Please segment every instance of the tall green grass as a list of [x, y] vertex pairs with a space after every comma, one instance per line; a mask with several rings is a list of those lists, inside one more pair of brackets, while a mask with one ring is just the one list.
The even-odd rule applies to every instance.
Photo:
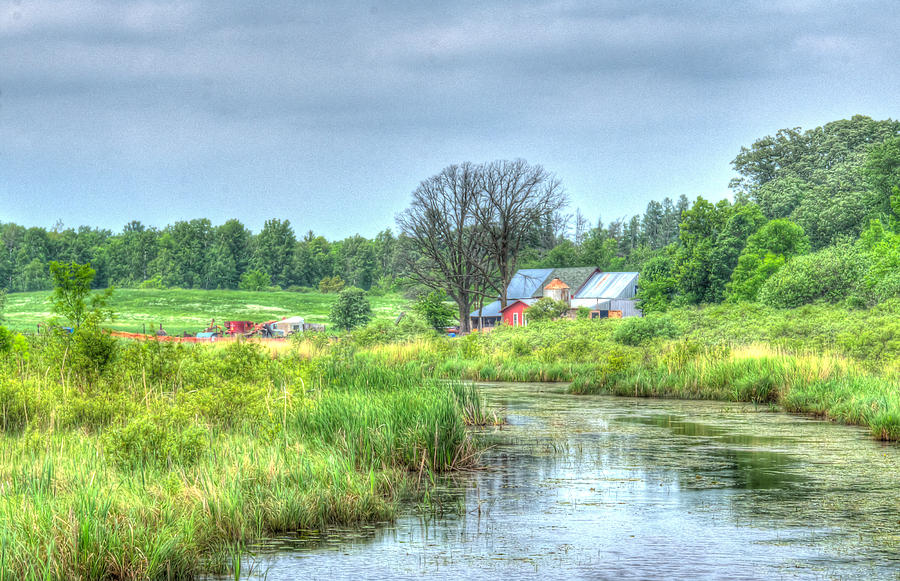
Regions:
[[352, 353], [336, 352], [311, 360], [280, 351], [275, 357], [257, 344], [239, 343], [223, 348], [161, 344], [120, 343], [113, 362], [84, 379], [70, 367], [72, 351], [63, 338], [38, 338], [28, 352], [0, 360], [0, 579], [191, 578], [203, 572], [223, 572], [233, 566], [233, 557], [247, 542], [272, 534], [391, 519], [400, 500], [420, 494], [429, 473], [464, 467], [474, 462], [476, 451], [465, 428], [480, 411], [480, 396], [470, 387], [426, 377], [416, 369], [376, 367]]
[[644, 319], [616, 320], [563, 320], [515, 328], [503, 326], [489, 333], [474, 333], [458, 340], [434, 339], [360, 347], [362, 354], [378, 366], [411, 369], [425, 377], [458, 378], [486, 381], [570, 381], [572, 394], [601, 393], [648, 397], [671, 397], [764, 403], [779, 406], [786, 411], [810, 414], [846, 423], [869, 427], [877, 439], [900, 441], [900, 302], [892, 302], [864, 312], [821, 304], [790, 311], [780, 311], [760, 305], [723, 305], [699, 309], [685, 309]]

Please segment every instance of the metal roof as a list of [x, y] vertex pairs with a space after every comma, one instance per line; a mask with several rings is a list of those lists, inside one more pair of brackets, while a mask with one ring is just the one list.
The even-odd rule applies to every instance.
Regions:
[[501, 312], [506, 310], [513, 306], [516, 303], [521, 302], [527, 306], [531, 306], [536, 303], [540, 299], [532, 298], [526, 298], [524, 299], [516, 299], [508, 302], [507, 307], [501, 310]]
[[550, 276], [554, 269], [522, 269], [518, 270], [511, 280], [507, 288], [507, 300], [533, 297], [536, 293], [540, 297], [540, 292], [544, 281]]
[[639, 273], [635, 272], [597, 272], [590, 278], [580, 290], [576, 293], [574, 298], [582, 299], [583, 298], [591, 299], [596, 298], [601, 299], [631, 298], [623, 296], [635, 282]]
[[[501, 317], [500, 308], [501, 304], [499, 300], [484, 306], [481, 311], [481, 317]], [[470, 313], [470, 317], [478, 317], [479, 315], [478, 309]]]
[[305, 321], [303, 317], [299, 316], [292, 316], [292, 317], [281, 319], [283, 320], [276, 321], [276, 323], [281, 324], [303, 324]]

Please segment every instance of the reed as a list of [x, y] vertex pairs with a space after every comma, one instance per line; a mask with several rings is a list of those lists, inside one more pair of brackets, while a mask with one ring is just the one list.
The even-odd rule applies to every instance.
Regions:
[[485, 422], [489, 415], [474, 387], [427, 377], [421, 366], [378, 366], [364, 356], [330, 348], [315, 356], [282, 351], [275, 356], [254, 343], [235, 343], [223, 348], [137, 343], [120, 345], [114, 361], [88, 378], [62, 366], [64, 345], [34, 342], [26, 359], [0, 361], [0, 579], [192, 578], [204, 572], [233, 573], [242, 546], [265, 535], [392, 519], [400, 500], [420, 497], [432, 480], [422, 475], [468, 467], [478, 454], [465, 425]]

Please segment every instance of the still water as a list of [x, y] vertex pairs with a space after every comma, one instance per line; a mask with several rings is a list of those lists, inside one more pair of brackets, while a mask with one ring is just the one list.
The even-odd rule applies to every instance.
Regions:
[[873, 442], [866, 431], [739, 404], [566, 395], [561, 386], [544, 384], [485, 384], [482, 390], [490, 406], [503, 409], [509, 425], [480, 434], [492, 445], [483, 457], [484, 470], [446, 480], [428, 512], [411, 506], [393, 523], [300, 538], [276, 539], [257, 547], [245, 565], [266, 579], [421, 578], [462, 579], [488, 578], [579, 579], [900, 579], [900, 447]]

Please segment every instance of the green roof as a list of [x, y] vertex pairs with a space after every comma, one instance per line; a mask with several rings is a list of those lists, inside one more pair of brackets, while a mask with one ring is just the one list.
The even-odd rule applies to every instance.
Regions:
[[596, 267], [570, 267], [568, 268], [555, 268], [545, 279], [542, 285], [533, 292], [532, 297], [539, 297], [543, 296], [543, 287], [555, 278], [558, 278], [569, 286], [573, 295], [584, 284], [597, 269]]

